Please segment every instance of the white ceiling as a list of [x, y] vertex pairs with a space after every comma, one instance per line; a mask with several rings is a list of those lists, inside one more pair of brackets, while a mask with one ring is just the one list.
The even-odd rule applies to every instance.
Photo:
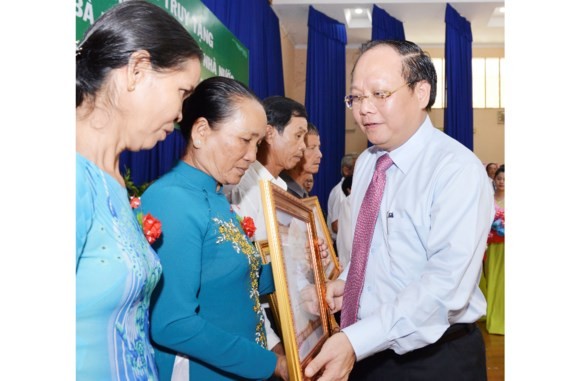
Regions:
[[[307, 41], [307, 27], [309, 4], [317, 10], [338, 21], [346, 24], [344, 9], [359, 7], [370, 10], [370, 15], [375, 4], [403, 23], [406, 39], [425, 47], [443, 47], [445, 42], [445, 10], [447, 2], [443, 0], [393, 0], [380, 2], [376, 1], [327, 0], [272, 0], [272, 6], [280, 22], [288, 37], [296, 47], [306, 47]], [[448, 3], [462, 16], [466, 18], [471, 24], [473, 39], [473, 47], [504, 47], [504, 16], [494, 13], [495, 9], [504, 5], [504, 1], [493, 1], [483, 0], [477, 1], [457, 0]], [[347, 28], [348, 47], [357, 47], [371, 38], [371, 28]]]

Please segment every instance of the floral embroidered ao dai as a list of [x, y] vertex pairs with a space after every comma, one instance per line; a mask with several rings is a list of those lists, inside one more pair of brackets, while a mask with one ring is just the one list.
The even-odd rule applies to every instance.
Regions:
[[190, 379], [203, 381], [218, 380], [268, 379], [274, 371], [277, 356], [266, 348], [263, 314], [259, 301], [260, 294], [272, 292], [274, 288], [270, 266], [262, 265], [258, 252], [244, 233], [221, 188], [211, 176], [181, 161], [168, 173], [152, 184], [141, 197], [143, 213], [150, 213], [161, 221], [163, 234], [154, 245], [160, 258], [163, 269], [163, 277], [156, 290], [151, 307], [151, 334], [156, 347], [156, 358], [160, 379], [170, 381], [176, 355], [188, 356]]
[[77, 153], [76, 205], [76, 380], [157, 380], [158, 376], [149, 335], [149, 313], [150, 297], [161, 275], [161, 269], [158, 258], [144, 236], [130, 205], [127, 191], [114, 178]]

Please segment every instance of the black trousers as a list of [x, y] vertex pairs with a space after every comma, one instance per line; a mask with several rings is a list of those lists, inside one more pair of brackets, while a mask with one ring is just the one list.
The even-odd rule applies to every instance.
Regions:
[[469, 325], [461, 325], [453, 330], [454, 324], [438, 342], [402, 355], [397, 354], [391, 350], [380, 352], [356, 363], [349, 377], [349, 381], [487, 381], [487, 374], [484, 339], [477, 325], [473, 323]]

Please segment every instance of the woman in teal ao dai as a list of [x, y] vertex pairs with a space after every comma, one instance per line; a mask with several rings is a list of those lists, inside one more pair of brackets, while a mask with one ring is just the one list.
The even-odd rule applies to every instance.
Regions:
[[76, 380], [158, 380], [158, 373], [150, 340], [149, 323], [150, 296], [161, 276], [161, 268], [157, 255], [147, 241], [133, 212], [119, 167], [119, 154], [126, 149], [133, 151], [151, 148], [170, 133], [181, 116], [181, 107], [184, 95], [179, 89], [192, 89], [199, 79], [201, 52], [197, 44], [177, 21], [161, 8], [143, 1], [129, 1], [112, 8], [99, 18], [87, 32], [76, 53], [76, 340]]
[[270, 265], [262, 266], [260, 255], [244, 232], [223, 191], [224, 184], [237, 184], [247, 168], [256, 160], [257, 145], [265, 135], [267, 119], [262, 105], [252, 92], [237, 81], [221, 77], [214, 77], [202, 81], [185, 103], [181, 131], [188, 144], [182, 160], [168, 173], [152, 184], [142, 196], [142, 208], [162, 221], [163, 236], [154, 244], [163, 266], [163, 276], [156, 289], [151, 304], [151, 333], [155, 348], [160, 380], [252, 380], [267, 379], [273, 374], [286, 379], [287, 370], [285, 357], [266, 349], [264, 322], [259, 296], [274, 290]]

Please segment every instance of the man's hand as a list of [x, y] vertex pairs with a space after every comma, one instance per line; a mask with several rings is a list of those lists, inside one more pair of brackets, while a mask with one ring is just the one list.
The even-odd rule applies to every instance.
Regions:
[[330, 263], [331, 259], [330, 254], [328, 250], [328, 246], [326, 242], [323, 238], [319, 237], [317, 241], [318, 245], [323, 268], [324, 268]]
[[328, 281], [326, 284], [326, 301], [331, 312], [334, 313], [338, 312], [342, 307], [343, 295], [344, 291], [345, 281], [338, 279], [333, 281]]
[[270, 350], [277, 354], [281, 355], [285, 355], [284, 347], [283, 346], [282, 342], [279, 342]]
[[[328, 249], [328, 245], [324, 239], [319, 237], [317, 241], [319, 254], [323, 268], [326, 268], [331, 261], [331, 257]], [[305, 246], [305, 258], [309, 267], [312, 268], [311, 252], [309, 242]]]
[[316, 381], [346, 381], [354, 365], [356, 358], [353, 348], [348, 338], [342, 331], [333, 335], [326, 341], [318, 355], [309, 363], [305, 369], [305, 376], [312, 377], [322, 369], [324, 371]]

